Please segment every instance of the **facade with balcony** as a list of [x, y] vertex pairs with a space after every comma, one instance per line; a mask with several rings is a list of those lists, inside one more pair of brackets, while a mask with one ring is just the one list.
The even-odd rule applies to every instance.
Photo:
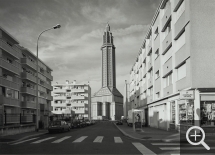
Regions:
[[53, 98], [52, 105], [53, 109], [52, 113], [58, 115], [66, 115], [71, 116], [73, 112], [69, 113], [67, 112], [69, 111], [74, 111], [75, 113], [75, 117], [78, 119], [90, 119], [91, 99], [91, 89], [89, 85], [90, 84], [76, 84], [76, 80], [71, 83], [70, 84], [67, 80], [65, 84], [54, 84], [53, 87], [54, 87], [53, 92]]
[[[25, 48], [19, 45], [19, 42], [11, 35], [7, 31], [0, 27], [0, 128], [2, 127], [5, 132], [1, 132], [1, 134], [9, 134], [7, 127], [15, 128], [21, 128], [17, 131], [22, 132], [23, 124], [29, 129], [23, 129], [23, 131], [35, 130], [35, 126], [36, 108], [40, 110], [38, 118], [43, 124], [44, 129], [48, 124], [48, 116], [50, 115], [51, 107], [51, 100], [52, 100], [51, 93], [52, 89], [51, 83], [52, 79], [51, 72], [52, 70], [45, 64], [39, 59], [39, 67], [44, 69], [43, 73], [39, 72], [39, 94], [43, 93], [42, 97], [39, 96], [39, 101], [44, 101], [39, 103], [38, 108], [36, 104], [36, 56], [32, 52]], [[41, 105], [44, 105], [50, 108], [41, 111]], [[13, 131], [9, 132], [13, 134]]]
[[[215, 71], [214, 69], [215, 63], [214, 59], [215, 55], [214, 48], [215, 50], [215, 33], [214, 29], [215, 25], [215, 20], [210, 20], [204, 17], [211, 17], [211, 15], [215, 13], [215, 2], [211, 1], [189, 0], [190, 1], [180, 0], [162, 0], [154, 16], [151, 24], [138, 54], [135, 62], [130, 72], [129, 89], [129, 99], [132, 109], [142, 109], [145, 113], [145, 123], [149, 126], [166, 130], [185, 130], [192, 125], [202, 126], [204, 128], [215, 128], [214, 122], [215, 120], [215, 84], [214, 79]], [[200, 111], [206, 111], [204, 113]]]

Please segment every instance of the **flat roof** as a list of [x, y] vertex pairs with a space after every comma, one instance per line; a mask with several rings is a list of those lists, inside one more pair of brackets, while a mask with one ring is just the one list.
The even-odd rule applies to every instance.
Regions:
[[18, 40], [15, 38], [3, 28], [0, 26], [0, 29], [3, 31], [9, 36], [18, 44], [19, 44]]

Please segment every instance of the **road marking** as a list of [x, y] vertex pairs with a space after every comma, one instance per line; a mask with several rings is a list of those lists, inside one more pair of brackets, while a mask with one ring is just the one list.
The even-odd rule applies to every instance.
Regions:
[[170, 151], [176, 150], [180, 150], [180, 147], [160, 147], [161, 150], [172, 150]]
[[180, 143], [150, 143], [153, 145], [180, 145]]
[[133, 142], [135, 143], [131, 143], [144, 155], [148, 155], [148, 154], [152, 155], [156, 155], [156, 154], [142, 144], [137, 142]]
[[115, 144], [116, 143], [123, 143], [122, 139], [119, 137], [114, 137]]
[[14, 143], [10, 145], [15, 145], [29, 141], [36, 139], [40, 138], [39, 137], [35, 137], [37, 138], [34, 138], [22, 141], [15, 143]]
[[[203, 147], [185, 147], [181, 148], [181, 150], [202, 150], [206, 149], [202, 146]], [[160, 147], [161, 150], [172, 150], [170, 151], [176, 150], [180, 150], [180, 148], [181, 147]], [[210, 147], [211, 151], [213, 149], [214, 151], [215, 147]]]
[[95, 140], [93, 142], [101, 143], [103, 139], [103, 136], [97, 136]]
[[74, 141], [73, 142], [73, 143], [77, 143], [81, 142], [86, 138], [89, 136], [83, 136], [79, 138]]
[[47, 140], [55, 138], [56, 137], [51, 137], [47, 138], [33, 142], [33, 144], [40, 143]]
[[52, 142], [53, 143], [59, 143], [71, 137], [72, 136], [66, 136], [62, 138]]

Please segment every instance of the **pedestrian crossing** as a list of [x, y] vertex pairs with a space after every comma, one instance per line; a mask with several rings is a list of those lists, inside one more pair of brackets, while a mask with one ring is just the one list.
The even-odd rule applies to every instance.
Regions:
[[[48, 137], [43, 139], [37, 140], [36, 139], [40, 138], [38, 137], [34, 138], [33, 138], [25, 140], [11, 144], [12, 145], [16, 145], [31, 141], [35, 140], [37, 141], [31, 142], [29, 143], [33, 144], [38, 144], [43, 142], [48, 141], [52, 139], [54, 139], [57, 137]], [[60, 138], [53, 141], [50, 143], [60, 143], [66, 140], [68, 140], [72, 138], [72, 136], [66, 136], [61, 138]], [[80, 143], [84, 141], [84, 140], [88, 138], [88, 136], [82, 136], [78, 138], [76, 138], [76, 139], [71, 142], [73, 143]], [[102, 143], [104, 138], [104, 136], [97, 136], [93, 141], [93, 143]], [[114, 144], [115, 143], [123, 143], [123, 140], [119, 137], [113, 137]]]

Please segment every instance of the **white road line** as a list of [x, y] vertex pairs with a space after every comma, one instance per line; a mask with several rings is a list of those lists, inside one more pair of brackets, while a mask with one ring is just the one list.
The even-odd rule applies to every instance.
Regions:
[[119, 137], [114, 137], [115, 144], [116, 143], [123, 143], [122, 139]]
[[38, 137], [34, 138], [31, 139], [25, 140], [15, 143], [11, 144], [11, 145], [15, 145], [29, 141], [40, 138]]
[[72, 136], [66, 136], [62, 138], [54, 141], [51, 143], [59, 143], [71, 137]]
[[180, 147], [160, 147], [161, 150], [172, 150], [170, 151], [176, 150], [180, 150]]
[[97, 136], [95, 140], [92, 142], [101, 143], [103, 139], [103, 136]]
[[133, 142], [135, 143], [131, 143], [144, 155], [157, 155], [155, 153], [146, 147], [142, 144], [137, 142]]
[[79, 138], [74, 141], [73, 142], [73, 143], [77, 143], [81, 142], [86, 138], [89, 136], [83, 136]]
[[[202, 146], [203, 147], [185, 147], [181, 148], [181, 150], [202, 150], [206, 149]], [[160, 147], [161, 150], [172, 150], [170, 151], [176, 150], [180, 150], [180, 148], [181, 147]], [[215, 147], [210, 147], [211, 151], [213, 149], [214, 151]]]
[[153, 145], [180, 145], [180, 143], [150, 143]]
[[55, 138], [56, 137], [50, 137], [48, 138], [47, 138], [33, 142], [31, 143], [35, 144], [40, 143], [47, 140]]

